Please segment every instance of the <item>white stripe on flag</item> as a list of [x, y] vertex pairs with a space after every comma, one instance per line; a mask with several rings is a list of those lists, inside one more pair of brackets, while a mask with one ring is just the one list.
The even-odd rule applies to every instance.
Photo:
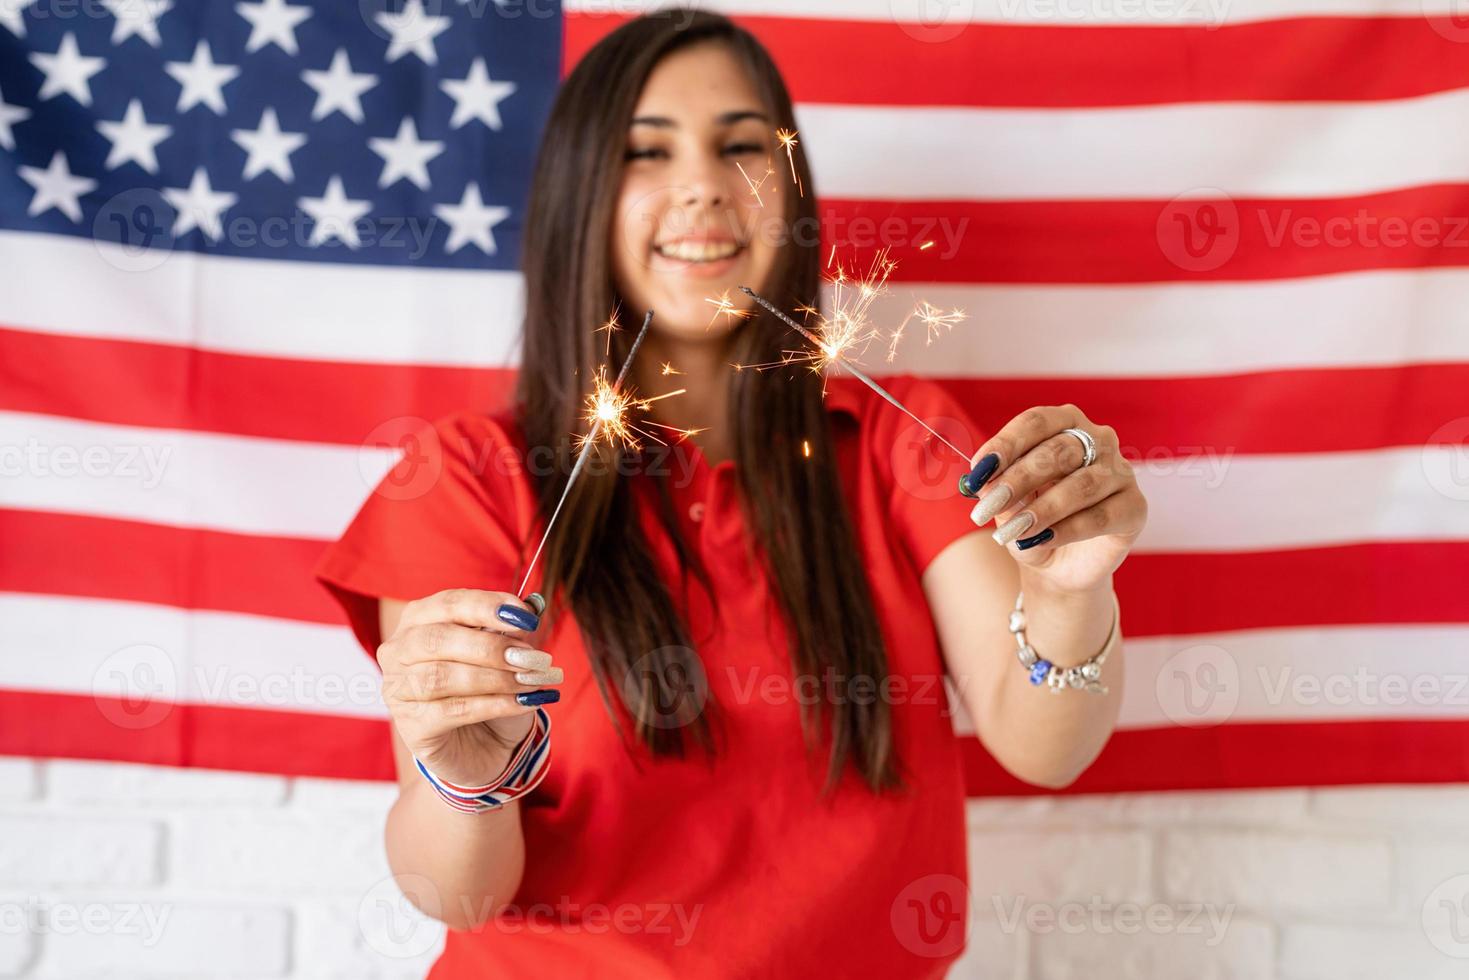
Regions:
[[[0, 617], [10, 625], [12, 656], [0, 659], [0, 687], [180, 703], [217, 704], [383, 718], [378, 669], [345, 628], [226, 613], [181, 610], [144, 603], [0, 593]], [[1469, 627], [1409, 626], [1307, 627], [1126, 639], [1124, 698], [1120, 728], [1131, 729], [1173, 725], [1199, 726], [1248, 721], [1337, 721], [1367, 718], [1469, 717], [1469, 672], [1461, 652], [1469, 645]], [[957, 731], [973, 732], [972, 723], [965, 717], [956, 719]]]
[[514, 355], [523, 307], [522, 278], [519, 273], [383, 267], [201, 255], [193, 252], [148, 253], [160, 266], [138, 269], [140, 251], [66, 236], [0, 231], [0, 265], [9, 281], [27, 284], [25, 289], [0, 289], [0, 325], [74, 335], [196, 346], [208, 350], [257, 355], [372, 363], [439, 363], [478, 366], [505, 366]]
[[1216, 198], [1213, 188], [1233, 197], [1316, 197], [1349, 196], [1427, 184], [1463, 182], [1469, 151], [1469, 128], [1455, 123], [1469, 115], [1469, 91], [1459, 90], [1408, 99], [1333, 103], [1206, 103], [1116, 108], [1018, 110], [944, 107], [887, 107], [805, 104], [797, 106], [798, 121], [812, 166], [816, 192], [825, 197], [889, 200], [1168, 200], [1184, 194]]
[[[1, 506], [252, 533], [334, 540], [397, 456], [397, 451], [112, 425], [0, 411]], [[1137, 552], [1250, 551], [1377, 540], [1469, 540], [1469, 486], [1461, 448], [1434, 446], [1337, 453], [1242, 455], [1227, 447], [1201, 447], [1198, 452], [1136, 461], [1137, 476], [1150, 504], [1150, 521], [1136, 547]]]
[[135, 520], [166, 525], [335, 540], [371, 490], [399, 457], [398, 451], [116, 425], [0, 411], [0, 506]]
[[[1030, 286], [897, 283], [873, 305], [873, 323], [892, 330], [922, 298], [946, 309], [963, 308], [970, 318], [926, 348], [916, 327], [890, 367], [876, 345], [865, 359], [874, 371], [1002, 377], [1198, 375], [1292, 368], [1367, 366], [1469, 361], [1469, 331], [1462, 327], [1462, 310], [1469, 305], [1469, 269], [1376, 271], [1260, 282], [1085, 286]], [[30, 288], [0, 290], [0, 326], [67, 335], [178, 345], [263, 356], [355, 362], [514, 367], [522, 303], [519, 274], [356, 267], [326, 263], [292, 263], [205, 256], [149, 272], [124, 273], [104, 259], [110, 247], [62, 236], [0, 232], [0, 268]], [[202, 277], [192, 299], [210, 314], [194, 329], [195, 306], [184, 300], [193, 270]]]
[[944, 40], [955, 26], [1016, 23], [1040, 26], [1179, 26], [1233, 23], [1296, 17], [1445, 16], [1463, 13], [1455, 0], [1217, 0], [979, 0], [701, 0], [696, 5], [689, 0], [563, 0], [563, 11], [583, 16], [634, 15], [657, 9], [686, 9], [694, 6], [731, 15], [886, 21], [911, 25], [936, 40]]
[[[1469, 669], [1462, 652], [1469, 647], [1469, 629], [1461, 626], [1343, 626], [1283, 628], [1181, 636], [1127, 638], [1124, 611], [1124, 679], [1119, 731], [1174, 726], [1204, 728], [1232, 722], [1316, 722], [1372, 719], [1469, 718]], [[955, 728], [962, 735], [976, 732], [950, 681], [948, 687], [951, 704], [956, 705]], [[1074, 691], [1060, 696], [1084, 696]]]
[[239, 614], [185, 610], [143, 603], [20, 594], [0, 594], [0, 617], [7, 626], [7, 656], [0, 658], [0, 687], [179, 703], [223, 704], [340, 715], [387, 717], [381, 700], [379, 670], [346, 628]]

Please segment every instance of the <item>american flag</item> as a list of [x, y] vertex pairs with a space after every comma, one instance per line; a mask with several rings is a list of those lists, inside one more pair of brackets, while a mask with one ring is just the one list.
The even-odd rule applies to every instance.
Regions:
[[[1128, 642], [1122, 726], [1101, 758], [1071, 792], [1468, 779], [1469, 471], [1469, 277], [1469, 24], [1437, 0], [732, 0], [718, 4], [768, 44], [789, 80], [822, 203], [824, 244], [902, 252], [876, 317], [898, 321], [917, 295], [970, 318], [932, 346], [907, 344], [887, 370], [939, 377], [981, 424], [995, 427], [1029, 405], [1074, 402], [1119, 431], [1151, 503], [1149, 528], [1117, 578]], [[643, 4], [628, 0], [330, 3], [0, 0], [0, 752], [349, 777], [390, 777], [392, 766], [376, 671], [309, 572], [420, 423], [457, 408], [503, 404], [513, 376], [519, 318], [518, 239], [539, 127], [568, 64]], [[965, 739], [972, 793], [1025, 793], [970, 738]]]

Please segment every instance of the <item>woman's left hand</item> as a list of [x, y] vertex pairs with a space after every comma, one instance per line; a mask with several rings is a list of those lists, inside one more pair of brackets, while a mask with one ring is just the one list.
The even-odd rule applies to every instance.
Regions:
[[[1094, 423], [1075, 405], [1034, 407], [1014, 417], [976, 452], [962, 490], [978, 491], [979, 498], [972, 515], [980, 527], [995, 519], [995, 537], [1021, 565], [1024, 579], [1037, 580], [1061, 592], [1087, 592], [1104, 586], [1126, 556], [1147, 521], [1147, 502], [1138, 486], [1131, 464], [1121, 455], [1117, 434], [1110, 426]], [[1065, 429], [1076, 428], [1092, 436], [1096, 455], [1090, 465], [1083, 465], [1085, 448], [1082, 440]]]

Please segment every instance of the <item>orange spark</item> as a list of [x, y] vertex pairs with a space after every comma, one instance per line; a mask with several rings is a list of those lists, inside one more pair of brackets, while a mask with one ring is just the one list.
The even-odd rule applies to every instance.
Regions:
[[725, 290], [718, 298], [706, 298], [705, 302], [715, 307], [715, 311], [705, 329], [712, 327], [716, 319], [722, 314], [726, 317], [727, 322], [742, 319], [747, 319], [754, 316], [754, 312], [738, 308], [730, 297], [729, 291]]
[[604, 356], [610, 356], [610, 347], [612, 334], [620, 328], [620, 324], [618, 320], [618, 309], [615, 309], [608, 320], [593, 332], [605, 332], [607, 336]]
[[750, 192], [755, 198], [758, 206], [763, 208], [763, 202], [759, 190], [769, 177], [773, 175], [774, 171], [767, 159], [767, 169], [758, 182], [752, 179], [737, 160], [736, 165], [749, 186]]
[[892, 335], [886, 360], [891, 362], [895, 359], [897, 347], [909, 323], [916, 318], [926, 327], [925, 345], [929, 345], [943, 332], [951, 330], [954, 325], [966, 319], [965, 311], [955, 308], [946, 313], [924, 299], [903, 321]]
[[778, 128], [775, 133], [779, 146], [784, 149], [787, 155], [792, 178], [802, 196], [804, 196], [804, 192], [794, 167], [793, 154], [793, 147], [800, 142], [796, 139], [797, 131]]

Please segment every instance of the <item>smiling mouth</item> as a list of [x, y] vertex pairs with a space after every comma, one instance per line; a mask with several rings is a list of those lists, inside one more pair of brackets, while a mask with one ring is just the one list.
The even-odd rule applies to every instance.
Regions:
[[708, 242], [683, 241], [654, 245], [654, 251], [660, 256], [685, 262], [698, 263], [712, 262], [731, 257], [744, 250], [744, 246], [734, 241]]

